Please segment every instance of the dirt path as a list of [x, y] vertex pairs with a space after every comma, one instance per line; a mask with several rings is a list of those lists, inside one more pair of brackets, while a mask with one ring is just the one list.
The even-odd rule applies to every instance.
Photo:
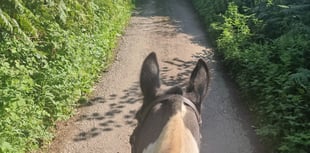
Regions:
[[176, 84], [182, 85], [186, 82], [193, 67], [198, 58], [202, 57], [206, 59], [211, 69], [212, 78], [209, 95], [203, 106], [203, 125], [202, 129], [203, 141], [201, 149], [201, 153], [263, 153], [262, 148], [254, 134], [249, 120], [248, 113], [242, 106], [238, 99], [236, 90], [223, 75], [220, 67], [213, 55], [212, 49], [208, 47], [206, 36], [194, 12], [189, 0], [140, 0], [139, 4], [137, 8], [137, 12], [132, 18], [130, 24], [121, 40], [115, 62], [107, 72], [103, 74], [96, 86], [88, 104], [78, 109], [78, 114], [60, 127], [56, 138], [47, 151], [51, 153], [130, 153], [129, 137], [136, 123], [133, 116], [141, 105], [141, 98], [138, 80], [141, 65], [143, 60], [149, 52], [154, 51], [157, 53], [161, 69], [162, 83], [168, 86]]

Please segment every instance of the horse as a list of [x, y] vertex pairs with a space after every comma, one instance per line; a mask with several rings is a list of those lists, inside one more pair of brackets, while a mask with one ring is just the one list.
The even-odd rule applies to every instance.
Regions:
[[140, 86], [143, 96], [143, 103], [141, 107], [136, 113], [137, 125], [130, 137], [131, 151], [133, 153], [199, 153], [201, 134], [200, 135], [201, 117], [201, 104], [206, 96], [209, 83], [209, 71], [206, 63], [201, 59], [199, 59], [191, 74], [188, 84], [185, 89], [183, 89], [177, 85], [166, 90], [161, 89], [160, 78], [160, 72], [156, 54], [152, 51], [145, 59], [142, 65], [140, 76]]

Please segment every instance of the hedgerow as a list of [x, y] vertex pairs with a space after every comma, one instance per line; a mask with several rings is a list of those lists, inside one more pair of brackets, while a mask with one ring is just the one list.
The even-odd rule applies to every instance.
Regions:
[[254, 0], [221, 0], [217, 1], [207, 0], [195, 0], [192, 2], [207, 25], [207, 29], [210, 34], [218, 53], [222, 56], [231, 76], [235, 79], [245, 97], [249, 100], [249, 105], [254, 111], [257, 116], [257, 123], [258, 127], [255, 131], [271, 146], [270, 152], [289, 153], [304, 153], [309, 152], [310, 148], [310, 50], [310, 5], [309, 1], [303, 0], [264, 0], [260, 1]]
[[52, 138], [51, 129], [54, 125], [55, 121], [66, 118], [71, 115], [74, 107], [78, 98], [88, 93], [99, 73], [107, 64], [113, 53], [117, 38], [120, 34], [129, 18], [131, 7], [131, 1], [127, 0], [91, 0], [87, 1], [79, 0], [38, 0], [34, 1], [24, 0], [2, 0], [0, 7], [0, 152], [28, 152], [39, 147], [45, 142]]

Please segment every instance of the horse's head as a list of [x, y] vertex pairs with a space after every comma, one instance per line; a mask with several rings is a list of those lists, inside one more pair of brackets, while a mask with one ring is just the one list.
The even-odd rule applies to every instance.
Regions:
[[143, 63], [140, 78], [140, 85], [144, 97], [142, 106], [136, 115], [138, 121], [138, 125], [131, 136], [130, 142], [132, 146], [132, 153], [146, 153], [150, 152], [155, 153], [198, 153], [200, 144], [201, 104], [207, 92], [209, 80], [209, 72], [206, 63], [201, 59], [199, 60], [190, 77], [188, 85], [184, 90], [177, 86], [171, 88], [163, 92], [160, 87], [159, 67], [155, 53], [152, 53], [147, 56]]

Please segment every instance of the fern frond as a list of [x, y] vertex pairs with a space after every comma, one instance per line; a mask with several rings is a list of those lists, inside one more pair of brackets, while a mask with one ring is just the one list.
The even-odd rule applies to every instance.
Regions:
[[8, 31], [13, 32], [13, 27], [11, 23], [9, 22], [10, 16], [6, 13], [1, 10], [1, 7], [0, 9], [0, 28], [2, 28]]
[[18, 16], [17, 19], [19, 24], [21, 28], [21, 30], [22, 28], [24, 32], [33, 36], [37, 36], [37, 30], [33, 24], [32, 25], [31, 18], [29, 18], [27, 14], [22, 14]]
[[21, 4], [23, 3], [18, 0], [14, 0], [13, 4], [14, 3], [15, 10], [16, 9], [21, 12], [23, 12], [25, 8], [23, 4]]
[[13, 20], [11, 21], [13, 24], [15, 33], [16, 33], [22, 36], [24, 39], [25, 40], [28, 42], [31, 42], [31, 40], [26, 34], [20, 27], [18, 23], [15, 19], [11, 19]]
[[64, 0], [61, 0], [58, 5], [59, 17], [61, 21], [65, 24], [66, 23], [67, 15], [67, 9], [66, 4], [62, 1]]
[[309, 69], [301, 68], [297, 70], [299, 71], [298, 72], [293, 74], [290, 76], [290, 80], [295, 82], [297, 84], [305, 88], [306, 88], [306, 84], [309, 84], [310, 78], [310, 71]]
[[281, 8], [280, 12], [286, 14], [298, 13], [305, 12], [310, 8], [310, 4], [305, 4], [301, 5], [290, 5], [286, 6], [282, 5], [279, 5], [277, 6]]

